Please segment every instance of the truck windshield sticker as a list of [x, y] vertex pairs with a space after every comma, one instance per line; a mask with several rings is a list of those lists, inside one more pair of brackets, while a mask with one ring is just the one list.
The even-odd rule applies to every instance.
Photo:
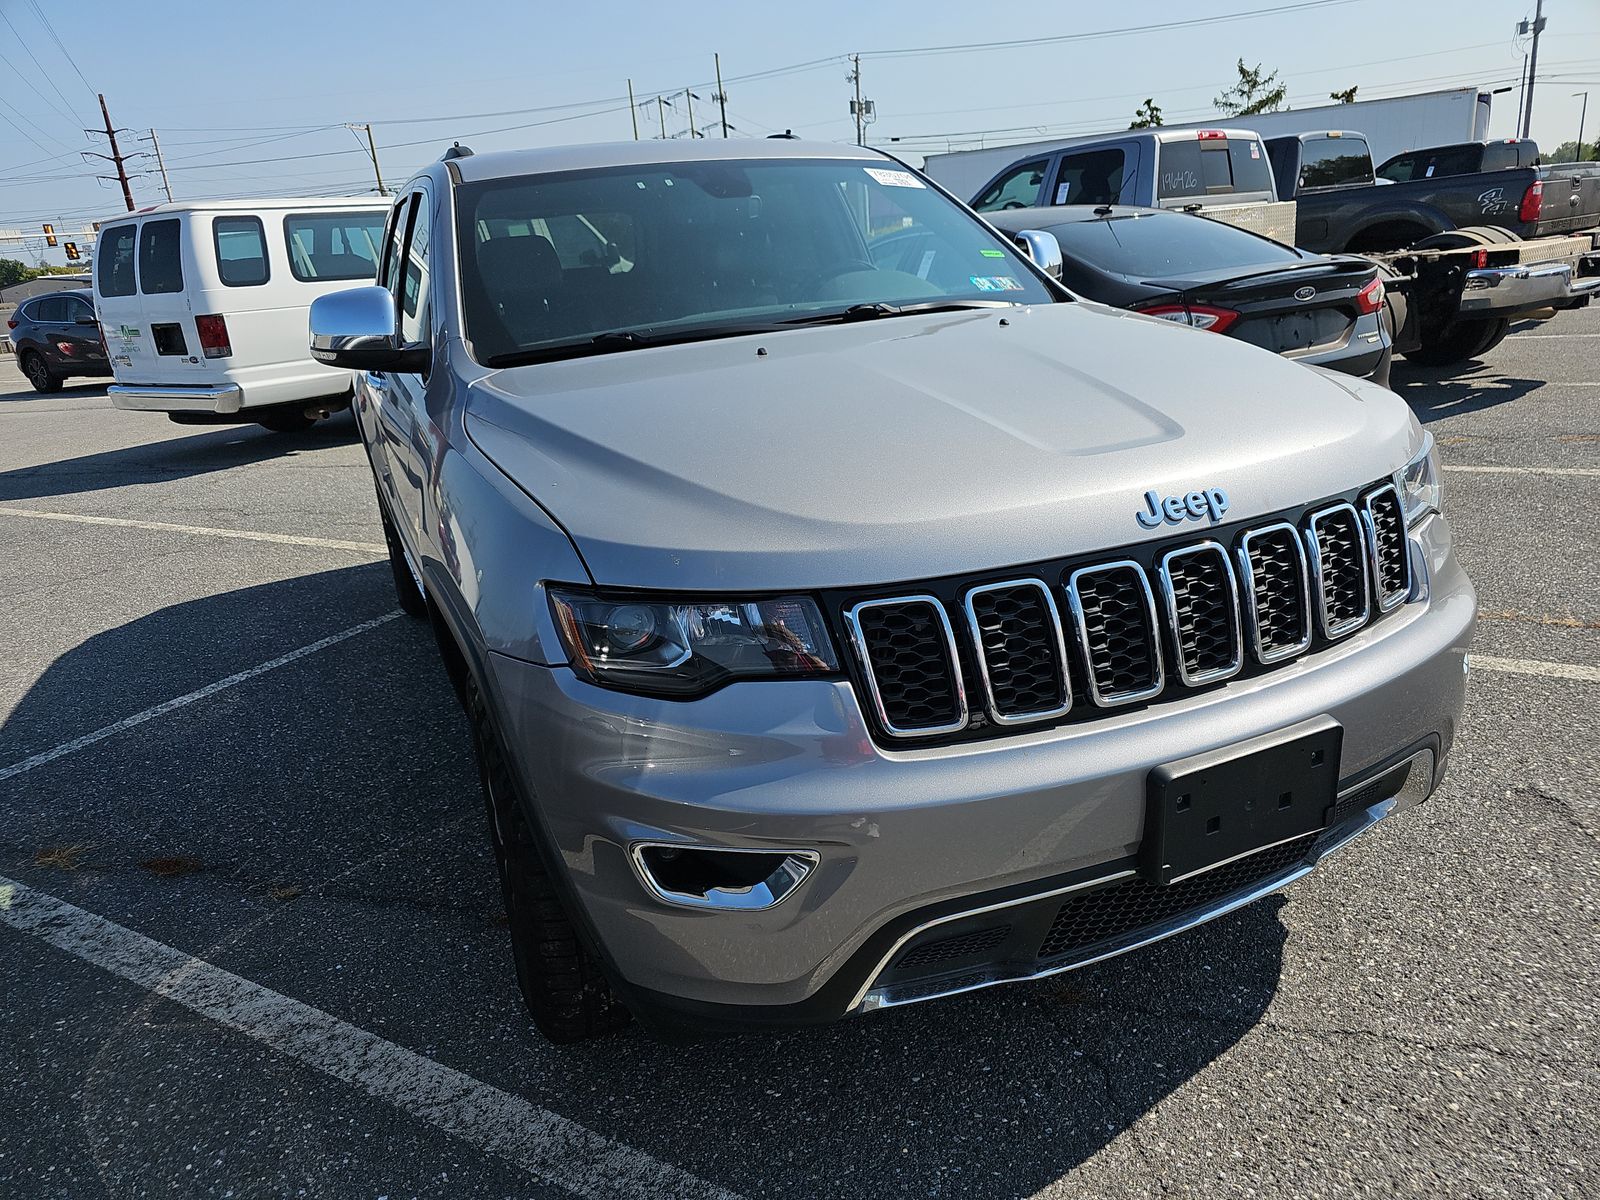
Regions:
[[1017, 279], [1007, 276], [988, 277], [972, 276], [969, 280], [977, 290], [984, 291], [1005, 291], [1024, 290], [1022, 285]]
[[868, 167], [864, 169], [868, 175], [882, 185], [896, 187], [925, 188], [924, 184], [908, 171], [877, 168]]

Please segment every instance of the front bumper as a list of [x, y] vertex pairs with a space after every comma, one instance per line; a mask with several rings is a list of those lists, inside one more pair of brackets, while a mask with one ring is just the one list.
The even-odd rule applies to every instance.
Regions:
[[115, 408], [134, 411], [238, 413], [243, 405], [243, 390], [237, 385], [230, 384], [212, 387], [176, 385], [164, 386], [148, 386], [116, 384], [106, 388]]
[[[880, 986], [886, 955], [918, 927], [1001, 900], [1033, 900], [1069, 884], [1102, 882], [1136, 856], [1143, 833], [1146, 779], [1153, 767], [1327, 714], [1345, 729], [1340, 777], [1348, 785], [1426, 745], [1430, 761], [1406, 801], [1425, 795], [1443, 772], [1464, 696], [1466, 655], [1477, 610], [1472, 587], [1453, 559], [1446, 523], [1434, 517], [1414, 531], [1414, 554], [1429, 565], [1419, 598], [1344, 642], [1265, 674], [1140, 710], [1108, 713], [1103, 719], [995, 741], [913, 750], [887, 750], [875, 745], [849, 682], [742, 683], [689, 703], [653, 700], [594, 688], [569, 672], [491, 654], [491, 688], [516, 767], [554, 853], [564, 862], [573, 896], [630, 1004], [702, 1025], [776, 1025], [819, 1021], [898, 1001]], [[716, 912], [668, 905], [648, 892], [629, 855], [632, 846], [654, 842], [817, 852], [817, 866], [791, 897], [767, 909]], [[1377, 819], [1399, 805], [1384, 795], [1361, 811]]]

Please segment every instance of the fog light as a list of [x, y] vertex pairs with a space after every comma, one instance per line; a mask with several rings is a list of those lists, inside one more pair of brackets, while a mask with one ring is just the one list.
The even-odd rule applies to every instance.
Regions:
[[749, 911], [773, 907], [792, 893], [817, 865], [820, 856], [815, 851], [711, 848], [667, 843], [637, 843], [632, 849], [632, 860], [647, 889], [663, 902], [689, 907]]

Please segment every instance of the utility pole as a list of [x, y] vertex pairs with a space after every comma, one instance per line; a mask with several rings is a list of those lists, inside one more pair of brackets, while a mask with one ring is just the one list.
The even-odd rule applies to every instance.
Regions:
[[855, 120], [858, 145], [864, 145], [864, 133], [866, 125], [875, 117], [875, 103], [870, 99], [863, 99], [861, 92], [861, 71], [859, 54], [853, 54], [849, 57], [852, 64], [852, 73], [846, 76], [846, 81], [854, 84], [854, 96], [849, 107]]
[[662, 96], [658, 94], [658, 117], [660, 125], [660, 137], [664, 140], [667, 136], [665, 131], [664, 100]]
[[360, 129], [364, 130], [371, 160], [374, 170], [378, 194], [385, 197], [389, 194], [382, 179], [372, 129], [370, 122], [354, 124], [349, 124], [345, 126], [353, 131]]
[[1584, 151], [1583, 138], [1586, 116], [1588, 90], [1581, 93], [1573, 93], [1571, 97], [1583, 96], [1583, 103], [1580, 114], [1580, 121], [1576, 146], [1575, 163], [1580, 163], [1584, 161], [1583, 155]]
[[627, 87], [629, 99], [630, 115], [632, 123], [633, 140], [640, 141], [637, 114], [637, 107], [635, 102], [633, 85], [630, 77], [627, 81]]
[[[91, 152], [85, 152], [88, 156], [99, 158], [113, 163], [117, 171], [115, 178], [120, 183], [127, 210], [131, 212], [136, 208], [131, 193], [131, 188], [125, 165], [126, 160], [137, 155], [122, 155], [119, 149], [116, 137], [118, 130], [113, 127], [103, 93], [99, 94], [98, 99], [104, 122], [104, 130], [86, 130], [91, 134], [103, 132], [108, 139], [110, 155], [103, 155]], [[100, 178], [113, 179], [108, 175]]]
[[693, 115], [692, 104], [694, 96], [691, 89], [687, 88], [685, 90], [688, 125], [689, 137], [691, 141], [696, 137], [700, 135], [696, 129]]
[[139, 139], [148, 141], [152, 144], [167, 201], [171, 203], [173, 199], [168, 178], [156, 133], [152, 127], [147, 137]]
[[[1536, 15], [1531, 27], [1532, 41], [1529, 56], [1526, 96], [1526, 100], [1520, 137], [1527, 138], [1530, 134], [1536, 79], [1539, 38], [1546, 24], [1545, 20], [1542, 16], [1542, 0], [1536, 0]], [[1519, 26], [1519, 32], [1528, 32], [1528, 22], [1522, 22]]]
[[725, 140], [729, 135], [729, 128], [727, 120], [726, 97], [720, 72], [720, 55], [714, 52], [714, 60], [717, 90], [715, 98], [719, 105], [722, 136]]

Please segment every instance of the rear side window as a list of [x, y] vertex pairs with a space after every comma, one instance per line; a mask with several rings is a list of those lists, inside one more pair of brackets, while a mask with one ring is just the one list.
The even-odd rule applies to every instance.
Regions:
[[1096, 205], [1116, 204], [1120, 198], [1125, 170], [1126, 154], [1119, 147], [1064, 155], [1058, 172], [1056, 186], [1050, 202], [1057, 205], [1091, 204]]
[[256, 216], [215, 217], [213, 224], [213, 235], [219, 275], [224, 285], [237, 287], [263, 285], [270, 279], [263, 222]]
[[973, 208], [980, 212], [1029, 207], [1037, 204], [1048, 160], [1040, 159], [1016, 166], [991, 183], [973, 203]]
[[99, 237], [95, 255], [99, 293], [107, 297], [123, 297], [135, 294], [135, 280], [134, 259], [137, 231], [137, 226], [127, 225], [104, 230]]
[[67, 299], [60, 297], [50, 297], [38, 301], [34, 307], [33, 314], [33, 320], [43, 323], [64, 323], [71, 319], [68, 312]]
[[1227, 143], [1232, 179], [1232, 190], [1239, 192], [1273, 192], [1273, 180], [1268, 158], [1260, 141], [1253, 139], [1231, 140]]
[[1373, 182], [1369, 154], [1366, 143], [1360, 139], [1315, 137], [1302, 140], [1301, 169], [1298, 185], [1301, 189], [1322, 188], [1356, 184], [1369, 184]]
[[176, 219], [147, 221], [140, 230], [139, 249], [139, 280], [141, 294], [168, 294], [181, 292], [183, 288], [180, 246], [180, 221]]
[[291, 269], [296, 279], [305, 282], [332, 280], [373, 280], [376, 276], [386, 214], [384, 210], [363, 210], [347, 212], [292, 214], [285, 218], [284, 228]]

